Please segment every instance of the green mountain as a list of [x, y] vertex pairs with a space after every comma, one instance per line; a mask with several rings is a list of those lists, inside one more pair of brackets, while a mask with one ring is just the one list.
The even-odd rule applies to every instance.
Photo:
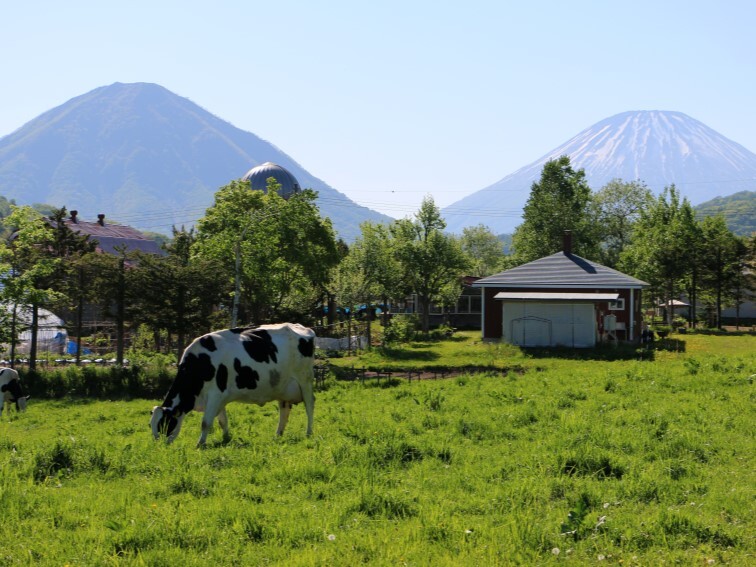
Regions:
[[756, 231], [756, 191], [743, 191], [724, 197], [718, 197], [693, 207], [699, 217], [711, 216], [719, 214], [723, 215], [730, 230], [734, 233], [741, 236], [749, 236]]
[[265, 162], [276, 163], [293, 173], [302, 188], [310, 188], [319, 192], [318, 204], [323, 215], [329, 217], [340, 236], [349, 242], [360, 234], [359, 225], [362, 221], [387, 222], [394, 219], [359, 205], [308, 172], [293, 159], [275, 146], [251, 133], [238, 129], [190, 101], [155, 84], [143, 83], [126, 84], [116, 83], [90, 91], [46, 112], [0, 140], [0, 194], [22, 205], [42, 203], [79, 211], [79, 218], [95, 220], [100, 212], [107, 217], [141, 229], [169, 234], [171, 225], [189, 225], [204, 214], [218, 188], [244, 176], [248, 170]]

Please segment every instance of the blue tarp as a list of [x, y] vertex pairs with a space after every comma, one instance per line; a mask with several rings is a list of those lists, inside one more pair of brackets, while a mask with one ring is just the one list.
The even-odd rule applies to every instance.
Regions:
[[[75, 355], [77, 351], [77, 343], [74, 341], [68, 341], [66, 350], [66, 354], [71, 355]], [[82, 354], [92, 354], [91, 350], [85, 347], [82, 347]]]

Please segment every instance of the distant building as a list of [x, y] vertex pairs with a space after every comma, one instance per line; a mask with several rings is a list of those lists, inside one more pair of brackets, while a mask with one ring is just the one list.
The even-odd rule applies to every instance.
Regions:
[[[465, 329], [480, 329], [482, 304], [481, 299], [481, 289], [472, 286], [479, 278], [471, 276], [464, 276], [461, 283], [462, 288], [455, 305], [445, 307], [432, 302], [429, 306], [429, 323], [431, 327], [446, 324], [456, 328]], [[412, 294], [396, 307], [396, 312], [416, 314], [422, 314], [423, 310], [417, 294]]]
[[78, 211], [72, 210], [69, 217], [64, 222], [69, 229], [81, 235], [89, 235], [91, 240], [97, 241], [97, 251], [103, 253], [116, 254], [116, 248], [124, 247], [127, 251], [139, 251], [152, 254], [162, 255], [163, 251], [155, 240], [149, 239], [136, 229], [125, 225], [106, 223], [104, 214], [98, 214], [97, 222], [82, 221], [78, 216]]
[[638, 341], [641, 333], [641, 293], [648, 283], [575, 255], [571, 253], [571, 236], [568, 231], [565, 235], [563, 251], [476, 281], [471, 285], [483, 289], [482, 332], [484, 339], [500, 339], [515, 345], [529, 347], [551, 346], [592, 347], [600, 340], [615, 340]]
[[274, 178], [281, 186], [279, 195], [285, 199], [287, 199], [296, 193], [300, 192], [301, 188], [296, 178], [286, 169], [278, 165], [271, 162], [266, 162], [249, 170], [242, 178], [243, 181], [249, 181], [252, 189], [267, 192], [267, 182], [270, 177]]

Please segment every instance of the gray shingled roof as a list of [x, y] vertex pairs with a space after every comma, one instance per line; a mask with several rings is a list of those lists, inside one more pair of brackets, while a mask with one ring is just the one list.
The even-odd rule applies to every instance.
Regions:
[[508, 270], [481, 279], [472, 284], [475, 287], [549, 288], [640, 288], [648, 286], [649, 284], [615, 270], [572, 254], [561, 252], [554, 254]]
[[116, 247], [124, 247], [129, 251], [137, 250], [147, 253], [158, 255], [165, 254], [157, 242], [146, 237], [137, 229], [124, 225], [106, 223], [103, 216], [100, 222], [90, 222], [79, 219], [72, 211], [72, 218], [65, 219], [66, 225], [73, 231], [83, 235], [89, 235], [91, 240], [97, 241], [97, 247], [100, 251], [111, 254], [116, 254]]

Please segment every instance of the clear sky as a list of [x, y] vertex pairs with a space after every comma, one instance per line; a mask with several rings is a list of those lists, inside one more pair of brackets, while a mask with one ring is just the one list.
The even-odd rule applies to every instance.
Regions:
[[443, 208], [528, 164], [599, 120], [630, 109], [682, 111], [752, 151], [756, 149], [756, 2], [748, 0], [523, 1], [340, 1], [294, 0], [256, 1], [132, 0], [128, 2], [28, 0], [2, 3], [0, 10], [0, 138], [38, 115], [92, 89], [117, 82], [152, 82], [187, 98], [221, 118], [274, 144], [313, 174], [357, 202], [397, 218], [413, 214], [426, 194]]

